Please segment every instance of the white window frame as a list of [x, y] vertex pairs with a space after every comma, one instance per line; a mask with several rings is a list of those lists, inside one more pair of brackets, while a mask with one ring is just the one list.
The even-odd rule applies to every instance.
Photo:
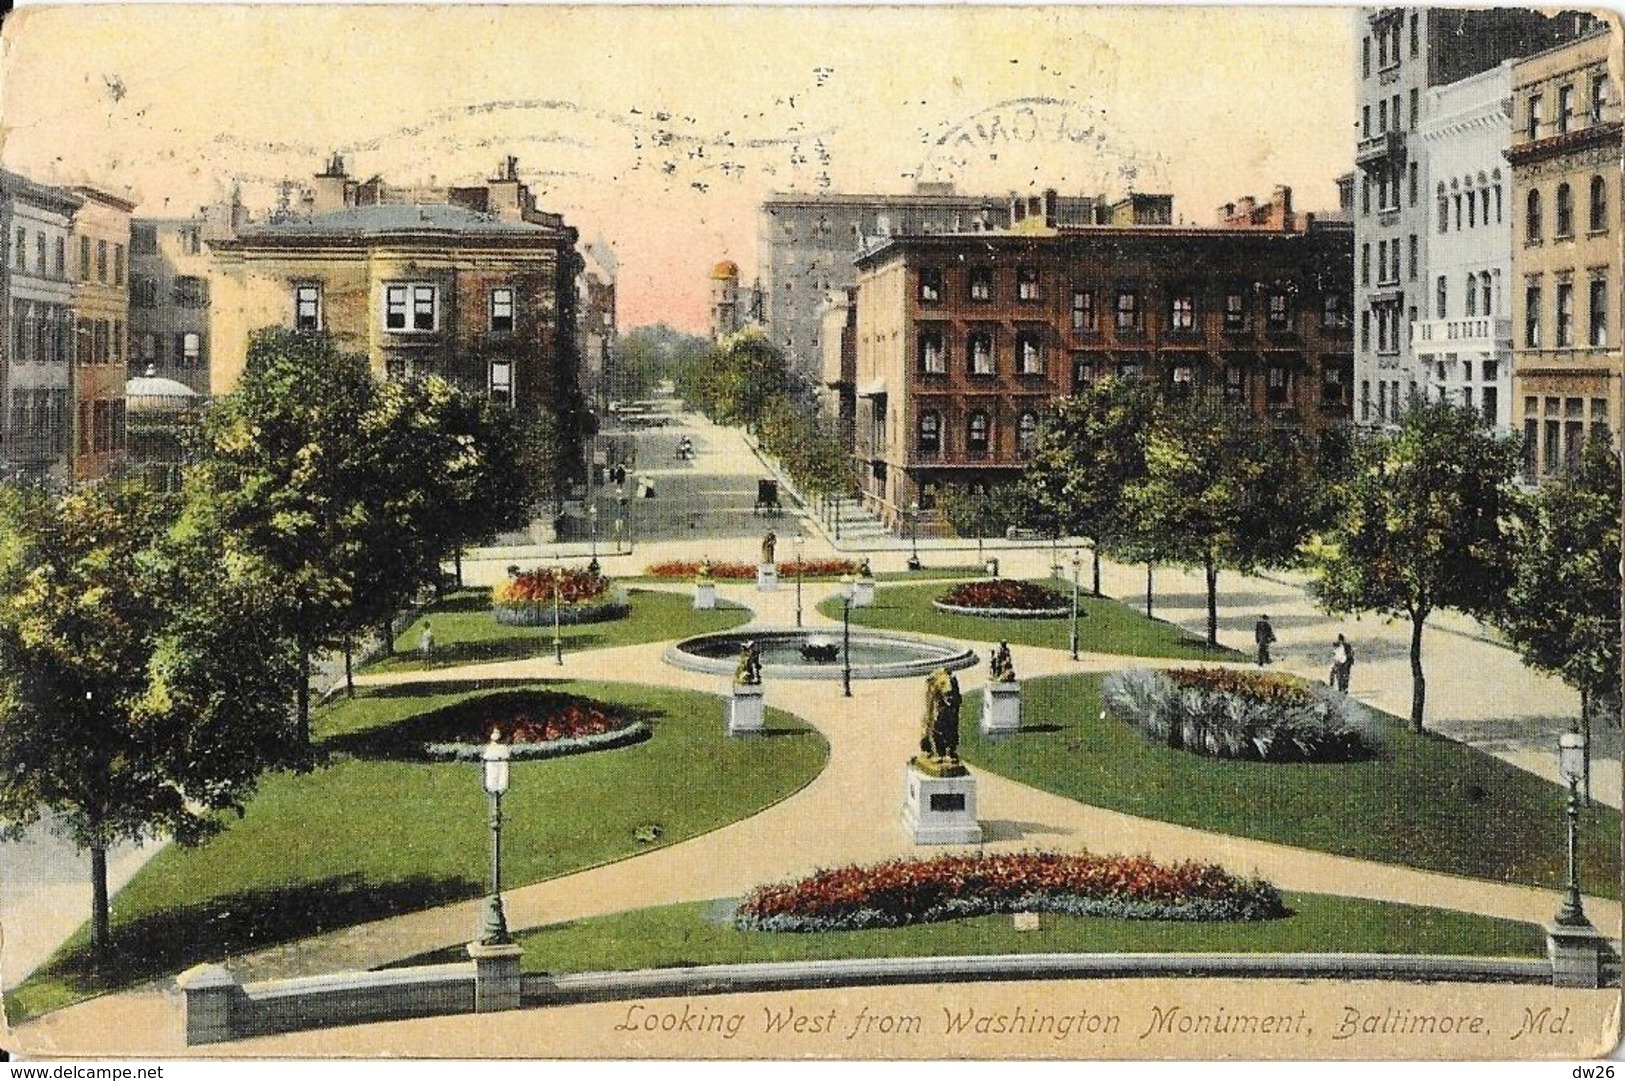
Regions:
[[[302, 282], [294, 285], [294, 325], [296, 330], [304, 332], [319, 332], [324, 329], [323, 292], [320, 283]], [[312, 306], [314, 326], [301, 325], [307, 292]]]
[[[489, 327], [493, 334], [513, 334], [516, 325], [515, 298], [515, 291], [510, 285], [491, 288], [489, 302]], [[498, 327], [498, 320], [503, 317], [502, 307], [506, 308], [505, 316], [507, 321], [506, 327]]]
[[[502, 403], [511, 406], [515, 403], [513, 376], [513, 364], [511, 360], [498, 359], [488, 362], [488, 395], [494, 401], [500, 401], [499, 394], [506, 393], [506, 400]], [[498, 379], [499, 370], [506, 378], [502, 380]]]
[[[398, 334], [423, 334], [439, 331], [439, 287], [436, 283], [423, 281], [385, 282], [383, 300], [383, 327], [386, 332]], [[425, 326], [419, 323], [425, 299], [428, 304], [429, 325]], [[391, 318], [398, 313], [401, 323], [400, 327], [391, 325]]]
[[198, 332], [182, 332], [182, 355], [179, 359], [182, 365], [186, 367], [194, 367], [200, 365], [202, 358], [202, 337]]

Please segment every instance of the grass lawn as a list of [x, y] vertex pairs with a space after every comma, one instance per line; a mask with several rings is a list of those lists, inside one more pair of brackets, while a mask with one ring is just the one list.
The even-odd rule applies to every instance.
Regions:
[[[442, 668], [485, 662], [521, 659], [551, 654], [553, 626], [531, 627], [499, 624], [490, 610], [490, 590], [470, 589], [449, 594], [446, 599], [423, 610], [395, 640], [396, 655], [378, 658], [363, 667], [367, 672], [390, 672]], [[565, 652], [647, 643], [733, 628], [750, 620], [749, 609], [719, 599], [717, 610], [695, 611], [690, 595], [662, 591], [629, 589], [630, 614], [622, 619], [559, 628]], [[417, 651], [424, 620], [432, 624], [434, 639], [433, 655], [426, 663]]]
[[[514, 764], [504, 808], [504, 881], [518, 887], [678, 842], [746, 817], [798, 791], [822, 770], [829, 749], [821, 736], [778, 710], [767, 711], [768, 738], [727, 739], [721, 699], [693, 692], [576, 681], [506, 683], [417, 685], [374, 689], [321, 710], [313, 718], [324, 761], [309, 774], [269, 774], [242, 817], [200, 848], [169, 847], [155, 856], [112, 901], [117, 962], [105, 979], [92, 974], [83, 930], [6, 999], [13, 1021], [117, 987], [314, 934], [482, 894], [489, 873], [488, 804], [475, 765], [415, 762], [358, 749], [378, 746], [381, 729], [493, 690], [545, 687], [613, 702], [650, 723], [652, 738], [620, 749]], [[652, 825], [660, 830], [653, 842], [634, 836]]]
[[[979, 733], [980, 695], [966, 696], [961, 754], [973, 765], [1079, 801], [1143, 817], [1377, 861], [1556, 890], [1566, 877], [1563, 825], [1567, 791], [1482, 752], [1436, 735], [1413, 735], [1403, 721], [1380, 714], [1385, 748], [1379, 759], [1343, 764], [1259, 763], [1208, 758], [1148, 741], [1135, 727], [1100, 715], [1097, 674], [1036, 679], [1023, 682], [1023, 733], [995, 742]], [[1586, 892], [1619, 897], [1621, 817], [1619, 811], [1596, 804], [1581, 812], [1581, 881]]]
[[[851, 609], [852, 624], [917, 632], [976, 642], [1007, 642], [1062, 650], [1069, 649], [1070, 619], [1008, 619], [945, 613], [931, 605], [948, 587], [937, 584], [877, 588], [874, 606]], [[1112, 599], [1081, 596], [1079, 626], [1080, 648], [1089, 652], [1184, 659], [1239, 660], [1245, 657], [1232, 649], [1208, 647], [1203, 640], [1170, 623], [1145, 618], [1131, 608]], [[841, 618], [841, 603], [836, 597], [819, 604], [818, 611], [837, 620]], [[1054, 579], [1034, 579], [1034, 583], [1056, 588]], [[1059, 590], [1070, 603], [1070, 590]]]
[[[1279, 920], [1213, 923], [1126, 920], [1042, 914], [1038, 931], [1016, 932], [1010, 916], [986, 916], [896, 928], [806, 934], [737, 930], [727, 920], [728, 902], [701, 902], [651, 908], [530, 929], [515, 936], [525, 949], [524, 968], [559, 973], [627, 970], [712, 964], [858, 958], [1095, 952], [1304, 952], [1453, 954], [1487, 956], [1544, 956], [1544, 932], [1534, 925], [1436, 909], [1317, 894], [1284, 893], [1293, 915]], [[403, 963], [465, 960], [460, 945]]]

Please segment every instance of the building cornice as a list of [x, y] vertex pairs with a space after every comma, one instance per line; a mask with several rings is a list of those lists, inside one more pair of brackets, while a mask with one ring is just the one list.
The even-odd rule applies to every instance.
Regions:
[[1589, 126], [1579, 130], [1515, 144], [1503, 152], [1508, 161], [1515, 166], [1537, 163], [1591, 148], [1618, 144], [1625, 155], [1625, 123], [1615, 120]]

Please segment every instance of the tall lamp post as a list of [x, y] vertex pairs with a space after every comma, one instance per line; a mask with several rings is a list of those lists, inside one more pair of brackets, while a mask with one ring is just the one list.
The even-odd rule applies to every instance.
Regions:
[[510, 746], [501, 742], [499, 730], [493, 728], [490, 739], [482, 753], [482, 784], [489, 797], [491, 839], [490, 886], [480, 930], [479, 942], [483, 945], [505, 945], [511, 942], [505, 918], [501, 895], [501, 801], [509, 782]]
[[1070, 648], [1072, 661], [1079, 660], [1079, 583], [1081, 567], [1081, 553], [1075, 548], [1071, 557], [1070, 564], [1072, 572], [1072, 603], [1070, 633]]
[[843, 606], [843, 640], [842, 649], [843, 671], [843, 697], [852, 697], [851, 684], [850, 635], [850, 612], [855, 591], [855, 584], [852, 574], [846, 574], [841, 577], [842, 589], [841, 595]]
[[598, 566], [597, 540], [598, 536], [598, 521], [599, 509], [595, 497], [594, 501], [589, 505], [588, 512], [591, 553], [591, 563], [595, 570]]
[[619, 517], [617, 523], [617, 554], [621, 554], [621, 543], [623, 536], [628, 534], [627, 524], [628, 502], [624, 483], [616, 488], [616, 498], [619, 510]]
[[1554, 919], [1555, 924], [1567, 927], [1579, 927], [1590, 926], [1583, 910], [1578, 879], [1577, 837], [1579, 813], [1579, 783], [1584, 771], [1584, 739], [1579, 733], [1567, 732], [1560, 735], [1559, 750], [1559, 762], [1560, 772], [1569, 785], [1569, 796], [1566, 809], [1568, 874], [1564, 900]]
[[562, 589], [563, 569], [555, 566], [552, 570], [553, 592], [553, 610], [554, 648], [556, 663], [563, 666], [562, 642], [560, 635], [560, 596]]
[[803, 624], [802, 589], [803, 575], [803, 549], [805, 541], [805, 536], [799, 533], [793, 539], [793, 545], [796, 561], [796, 627], [801, 628]]
[[911, 502], [907, 511], [910, 525], [911, 555], [907, 565], [909, 571], [918, 571], [923, 567], [918, 554], [918, 523], [920, 512], [920, 506], [918, 502]]

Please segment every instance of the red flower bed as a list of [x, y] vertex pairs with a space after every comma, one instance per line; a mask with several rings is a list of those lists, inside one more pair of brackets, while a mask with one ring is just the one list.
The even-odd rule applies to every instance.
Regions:
[[1176, 686], [1216, 694], [1241, 696], [1266, 705], [1285, 707], [1302, 707], [1314, 704], [1315, 698], [1300, 680], [1271, 673], [1217, 668], [1211, 669], [1169, 669], [1166, 673]]
[[1267, 919], [1288, 913], [1275, 887], [1260, 879], [1240, 879], [1216, 865], [1199, 863], [1159, 864], [1147, 857], [1099, 856], [1088, 854], [1019, 853], [999, 855], [949, 856], [926, 860], [908, 859], [822, 871], [796, 881], [757, 888], [746, 897], [736, 913], [736, 923], [749, 929], [786, 931], [850, 930], [894, 926], [1002, 912], [1039, 910], [1122, 918], [1201, 920]]
[[[552, 603], [554, 598], [555, 580], [552, 567], [542, 567], [518, 574], [493, 589], [493, 603], [500, 606], [512, 606], [531, 603]], [[560, 604], [577, 604], [594, 602], [607, 598], [611, 585], [610, 579], [584, 569], [564, 568], [557, 580]]]
[[[805, 577], [825, 577], [856, 573], [858, 565], [855, 561], [840, 559], [809, 559], [800, 564], [800, 573]], [[672, 560], [651, 565], [646, 568], [646, 573], [656, 578], [669, 579], [693, 578], [699, 573], [701, 565], [698, 561]], [[757, 572], [757, 564], [739, 562], [711, 563], [710, 571], [712, 578], [731, 580], [754, 580]], [[792, 561], [775, 564], [780, 578], [795, 576], [798, 572], [798, 563]]]
[[938, 603], [957, 608], [1047, 612], [1067, 608], [1071, 601], [1051, 589], [1023, 581], [1008, 579], [992, 579], [964, 582], [956, 585], [938, 598]]
[[478, 760], [494, 729], [500, 740], [514, 748], [515, 758], [535, 758], [607, 748], [648, 737], [648, 724], [603, 702], [580, 696], [546, 692], [521, 691], [482, 696], [414, 720], [397, 733], [398, 740], [414, 742], [433, 759]]

